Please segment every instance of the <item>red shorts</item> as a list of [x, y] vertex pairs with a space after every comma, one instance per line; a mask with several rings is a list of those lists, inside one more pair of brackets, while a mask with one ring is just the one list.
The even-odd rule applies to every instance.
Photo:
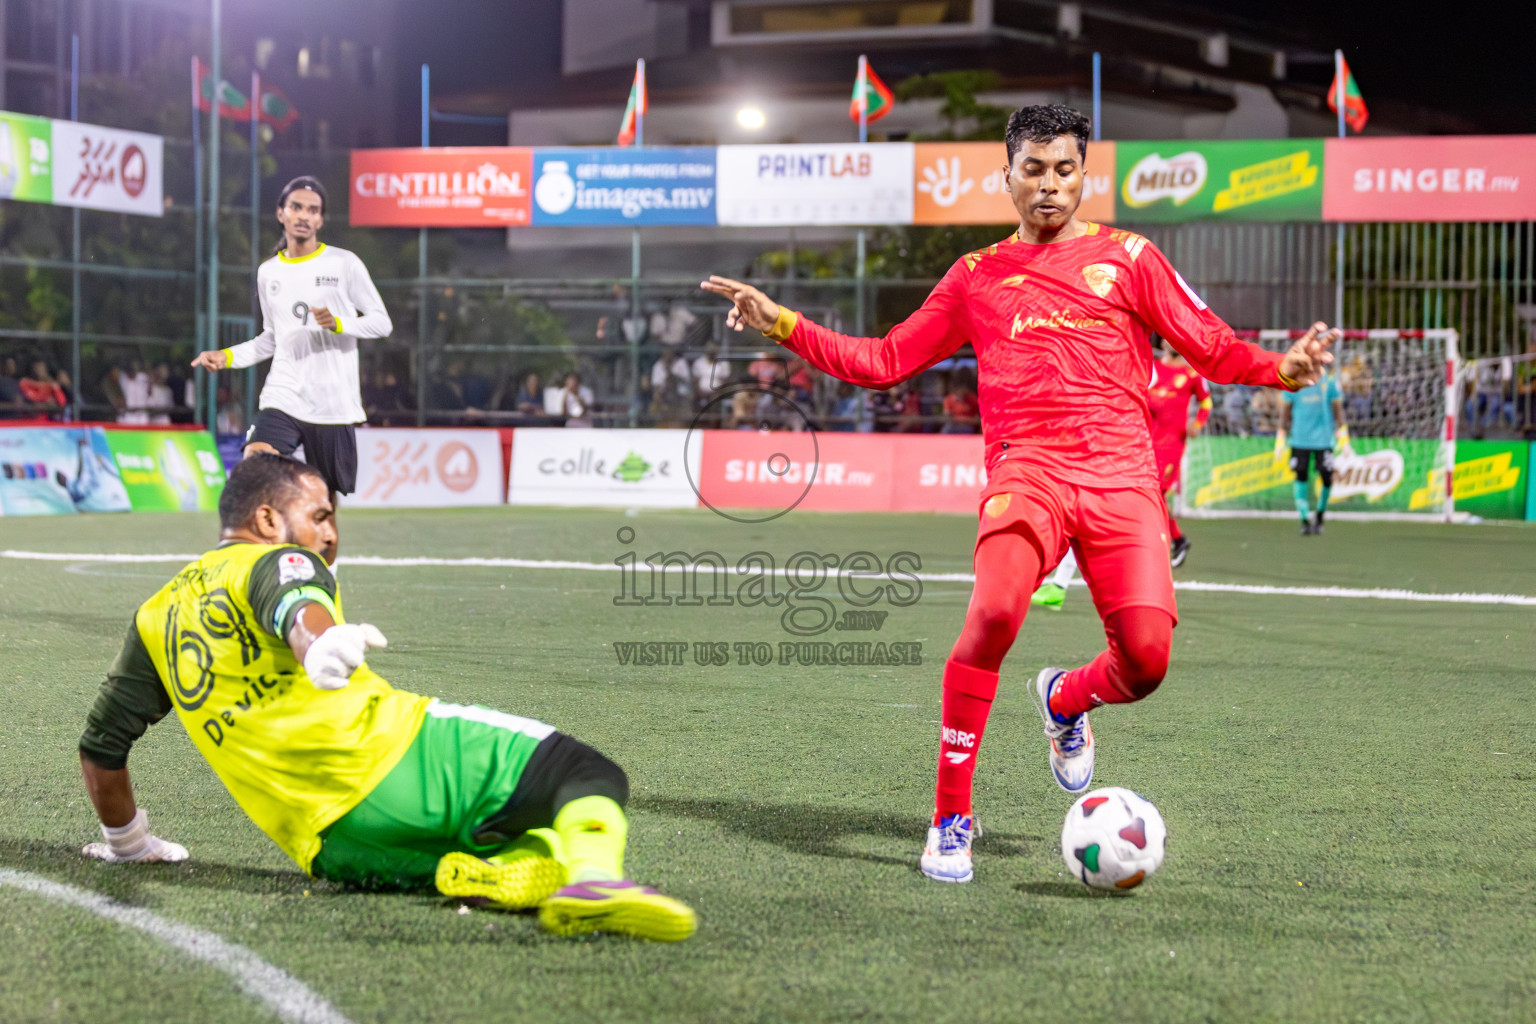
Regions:
[[1100, 489], [1059, 481], [1043, 470], [1015, 463], [999, 465], [982, 493], [977, 543], [994, 533], [1013, 529], [1028, 538], [1042, 556], [1041, 580], [1025, 581], [1033, 591], [1059, 563], [1070, 545], [1101, 619], [1127, 607], [1151, 607], [1165, 611], [1176, 623], [1178, 618], [1170, 565], [1166, 509], [1162, 496], [1151, 487]]

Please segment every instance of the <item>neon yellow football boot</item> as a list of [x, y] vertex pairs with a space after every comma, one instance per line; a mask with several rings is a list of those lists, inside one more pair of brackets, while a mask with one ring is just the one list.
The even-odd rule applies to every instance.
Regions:
[[696, 914], [689, 906], [630, 880], [591, 881], [564, 886], [541, 903], [539, 914], [541, 925], [554, 934], [575, 936], [598, 931], [623, 934], [656, 941], [673, 942], [687, 939], [695, 931], [697, 924]]
[[537, 906], [563, 886], [567, 879], [567, 870], [561, 859], [561, 840], [552, 829], [532, 829], [500, 852], [488, 858], [481, 858], [468, 853], [452, 852], [440, 858], [435, 877], [436, 888], [444, 895], [463, 898], [483, 898], [504, 909], [523, 909]]

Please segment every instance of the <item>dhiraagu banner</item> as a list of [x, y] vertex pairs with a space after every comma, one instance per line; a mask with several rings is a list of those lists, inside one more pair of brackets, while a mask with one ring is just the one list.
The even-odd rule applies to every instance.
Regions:
[[[1433, 439], [1355, 438], [1353, 456], [1336, 455], [1334, 482], [1329, 505], [1330, 511], [1432, 512], [1441, 507], [1444, 490], [1443, 444]], [[1188, 445], [1183, 483], [1185, 501], [1195, 510], [1294, 510], [1293, 475], [1287, 462], [1274, 459], [1274, 437], [1202, 437], [1193, 438]], [[1462, 506], [1461, 449], [1458, 444], [1457, 505]], [[1310, 475], [1311, 503], [1315, 503], [1320, 484], [1315, 469]]]
[[1121, 182], [1117, 194], [1117, 223], [1163, 223], [1210, 219], [1240, 221], [1321, 221], [1322, 213], [1324, 140], [1318, 139], [1118, 142], [1115, 156]]
[[52, 122], [48, 119], [0, 111], [0, 198], [46, 203], [53, 203], [52, 172]]
[[212, 437], [204, 431], [143, 431], [110, 429], [105, 432], [108, 445], [116, 461], [134, 511], [215, 511], [224, 486], [225, 474]]

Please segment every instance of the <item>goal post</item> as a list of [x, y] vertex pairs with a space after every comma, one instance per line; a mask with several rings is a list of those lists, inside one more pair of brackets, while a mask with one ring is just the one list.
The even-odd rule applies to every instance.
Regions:
[[[1328, 515], [1343, 518], [1439, 518], [1449, 522], [1454, 516], [1455, 435], [1459, 401], [1458, 334], [1452, 329], [1376, 329], [1346, 331], [1335, 347], [1335, 361], [1330, 370], [1338, 384], [1354, 452], [1337, 454]], [[1213, 409], [1204, 431], [1187, 442], [1177, 503], [1181, 516], [1295, 516], [1290, 466], [1274, 458], [1274, 441], [1283, 402], [1277, 390], [1211, 383]], [[1236, 333], [1272, 351], [1284, 351], [1304, 330], [1275, 329]], [[1314, 473], [1311, 482], [1314, 499], [1321, 484]]]

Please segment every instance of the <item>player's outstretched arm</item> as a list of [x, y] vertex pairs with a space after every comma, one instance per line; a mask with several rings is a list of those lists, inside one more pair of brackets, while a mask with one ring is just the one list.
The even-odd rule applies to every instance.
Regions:
[[778, 304], [752, 285], [716, 275], [701, 283], [701, 289], [732, 301], [726, 325], [739, 332], [749, 326], [794, 352], [819, 369], [851, 384], [882, 390], [914, 376], [956, 351], [970, 336], [969, 313], [959, 275], [965, 272], [958, 263], [932, 292], [922, 307], [883, 338], [860, 338], [834, 332]]
[[1341, 335], [1340, 330], [1328, 328], [1325, 323], [1318, 321], [1312, 325], [1302, 337], [1296, 340], [1281, 360], [1279, 371], [1283, 383], [1295, 387], [1304, 387], [1316, 383], [1334, 360], [1331, 348]]
[[319, 689], [334, 690], [343, 688], [349, 683], [352, 673], [363, 664], [368, 649], [387, 647], [387, 641], [379, 629], [369, 624], [337, 624], [329, 609], [319, 602], [310, 601], [300, 607], [286, 638], [295, 655], [303, 665], [313, 684]]

